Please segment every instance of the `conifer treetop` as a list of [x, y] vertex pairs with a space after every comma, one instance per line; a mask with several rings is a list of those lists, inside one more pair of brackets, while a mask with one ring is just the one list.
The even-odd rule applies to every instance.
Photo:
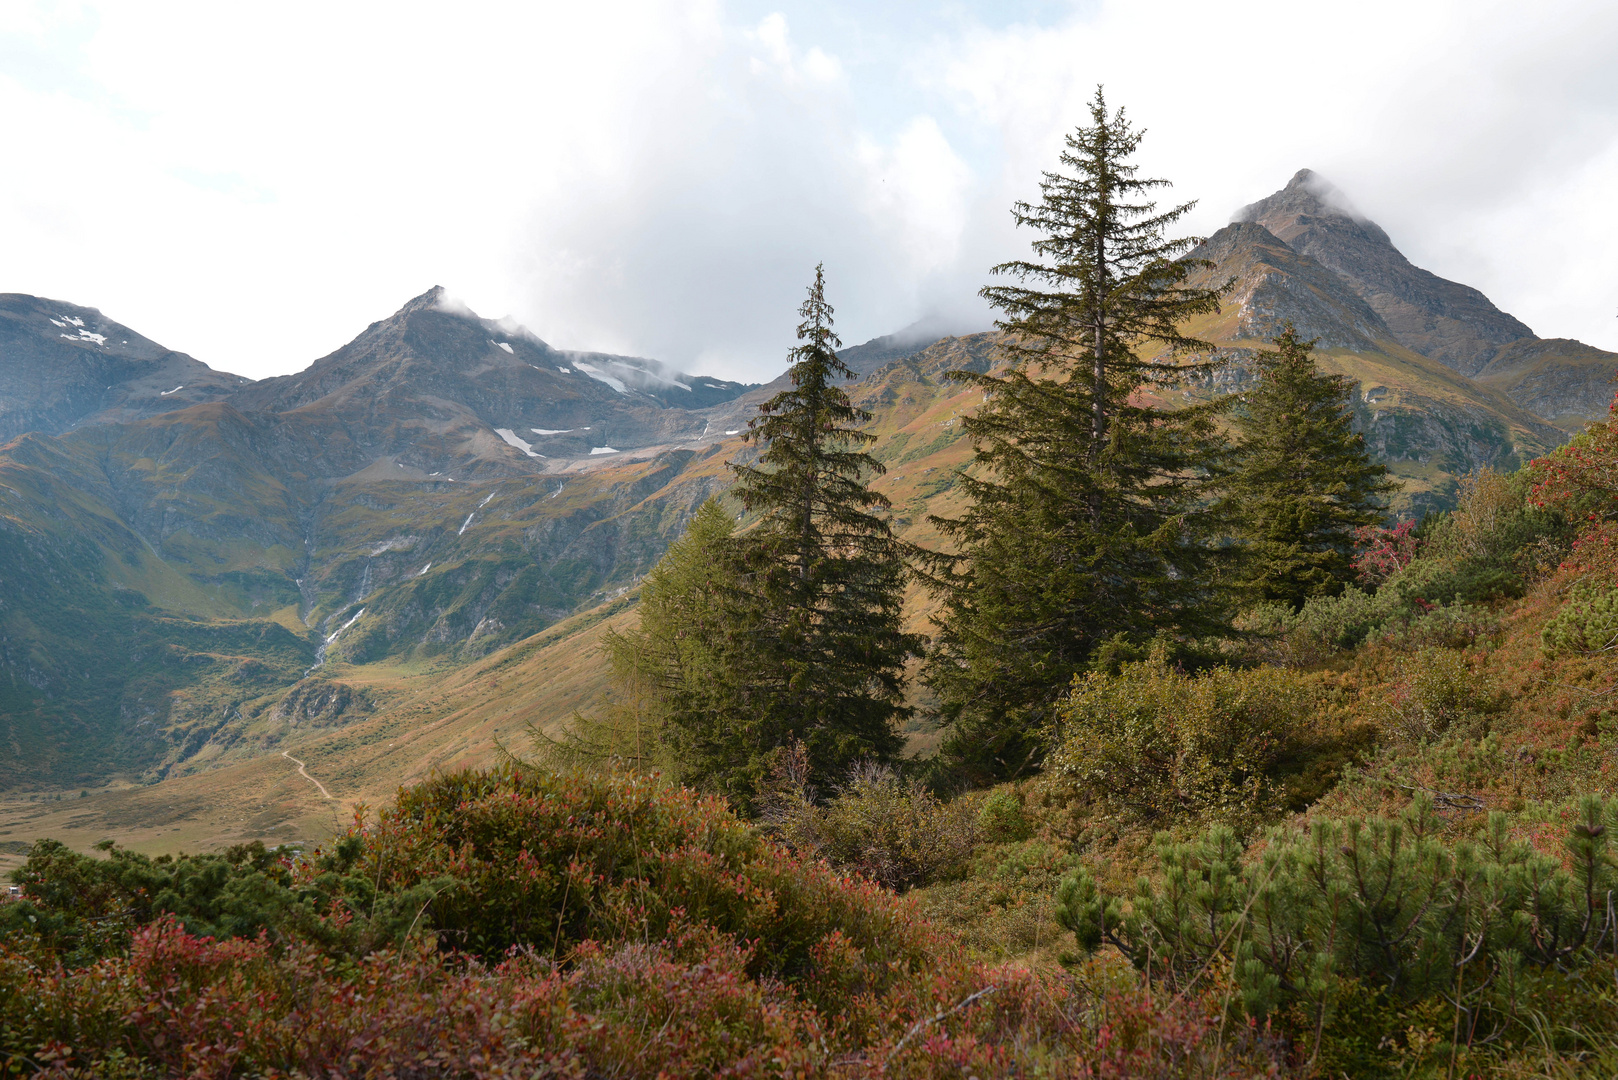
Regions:
[[842, 344], [833, 328], [834, 309], [825, 299], [824, 264], [820, 264], [799, 312], [802, 320], [796, 331], [801, 343], [790, 351], [790, 387], [759, 406], [759, 415], [750, 421], [745, 439], [763, 447], [759, 467], [731, 465], [739, 479], [734, 492], [748, 511], [760, 511], [766, 522], [783, 526], [800, 538], [805, 550], [817, 546], [823, 533], [889, 533], [886, 523], [869, 512], [889, 505], [886, 497], [866, 487], [866, 478], [882, 475], [885, 467], [859, 448], [875, 440], [856, 426], [872, 419], [870, 413], [853, 405], [842, 383], [856, 376], [834, 351]]
[[1091, 123], [1067, 135], [1060, 170], [1043, 172], [1039, 202], [1018, 201], [1011, 210], [1016, 223], [1043, 234], [1032, 245], [1038, 260], [1014, 260], [992, 267], [993, 274], [1017, 279], [1017, 284], [988, 285], [980, 293], [1006, 315], [996, 325], [1027, 340], [1013, 351], [1035, 354], [1043, 362], [1104, 352], [1107, 367], [1134, 379], [1182, 376], [1211, 364], [1154, 364], [1137, 361], [1129, 347], [1147, 339], [1164, 343], [1176, 359], [1189, 352], [1212, 350], [1211, 343], [1185, 335], [1180, 326], [1190, 316], [1217, 311], [1224, 288], [1194, 289], [1182, 284], [1190, 271], [1211, 263], [1180, 258], [1203, 240], [1194, 236], [1169, 238], [1165, 232], [1195, 207], [1195, 200], [1160, 211], [1152, 192], [1172, 186], [1167, 179], [1141, 177], [1131, 159], [1146, 132], [1134, 129], [1122, 108], [1109, 115], [1103, 89], [1098, 87], [1090, 105]]

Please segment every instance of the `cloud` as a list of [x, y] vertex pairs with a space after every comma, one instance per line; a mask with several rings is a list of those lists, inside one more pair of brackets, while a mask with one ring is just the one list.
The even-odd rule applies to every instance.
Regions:
[[1202, 199], [1193, 226], [1206, 233], [1307, 165], [1330, 179], [1420, 265], [1478, 287], [1539, 331], [1618, 348], [1618, 287], [1604, 262], [1618, 237], [1618, 205], [1607, 192], [1618, 158], [1618, 13], [1600, 2], [1365, 3], [1345, 14], [1265, 0], [1215, 6], [1183, 0], [1036, 7], [1012, 20], [968, 0], [927, 17], [879, 20], [847, 0], [768, 11], [706, 0], [630, 0], [612, 5], [361, 3], [60, 5], [10, 2], [0, 20], [0, 136], [9, 152], [0, 180], [0, 287], [85, 303], [217, 366], [255, 376], [298, 369], [437, 282], [489, 317], [510, 314], [555, 345], [653, 357], [723, 377], [767, 378], [783, 365], [804, 286], [823, 260], [845, 340], [862, 341], [933, 312], [960, 324], [989, 318], [975, 294], [989, 265], [1027, 250], [1006, 213], [1013, 199], [1032, 195], [1097, 82], [1148, 131], [1142, 166], [1176, 181], [1175, 197]]

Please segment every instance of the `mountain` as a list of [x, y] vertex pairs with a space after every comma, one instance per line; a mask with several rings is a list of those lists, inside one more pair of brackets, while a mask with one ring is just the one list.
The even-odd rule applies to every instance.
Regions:
[[1523, 322], [1500, 310], [1477, 289], [1439, 277], [1408, 262], [1383, 229], [1354, 210], [1342, 192], [1318, 174], [1303, 168], [1280, 191], [1236, 211], [1232, 222], [1258, 224], [1293, 249], [1338, 276], [1382, 321], [1395, 340], [1408, 349], [1501, 390], [1520, 406], [1571, 432], [1604, 415], [1613, 394], [1608, 382], [1618, 370], [1618, 355], [1565, 339], [1539, 340]]
[[1310, 169], [1300, 170], [1281, 191], [1237, 211], [1232, 221], [1258, 223], [1301, 254], [1309, 256], [1338, 275], [1377, 312], [1402, 344], [1469, 376], [1480, 370], [1503, 344], [1534, 335], [1526, 325], [1498, 309], [1478, 290], [1447, 280], [1411, 264], [1379, 226], [1355, 212], [1339, 190]]
[[[189, 405], [134, 419], [84, 409], [60, 435], [29, 431], [0, 449], [0, 719], [14, 753], [0, 760], [0, 783], [85, 784], [117, 775], [153, 780], [251, 743], [254, 720], [281, 708], [289, 688], [328, 662], [379, 661], [457, 665], [530, 635], [632, 583], [654, 563], [696, 504], [727, 481], [706, 411], [750, 389], [743, 384], [683, 375], [646, 360], [557, 350], [530, 335], [448, 306], [434, 289], [297, 375], [254, 383], [232, 377], [217, 399]], [[13, 298], [10, 310], [80, 317], [93, 335], [113, 328], [53, 302]], [[40, 356], [37, 332], [0, 356], [0, 369], [23, 371]], [[175, 356], [131, 334], [129, 355], [172, 366]], [[48, 381], [15, 415], [73, 398]], [[121, 385], [137, 387], [151, 372], [136, 368]], [[107, 367], [95, 341], [85, 355]]]
[[83, 425], [133, 420], [225, 397], [250, 380], [215, 370], [185, 354], [169, 350], [101, 314], [97, 309], [21, 294], [0, 294], [0, 441], [31, 431], [58, 434]]

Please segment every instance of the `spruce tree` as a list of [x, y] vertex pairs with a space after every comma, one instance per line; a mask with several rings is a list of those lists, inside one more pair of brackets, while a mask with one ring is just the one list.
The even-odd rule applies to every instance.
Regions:
[[886, 470], [861, 448], [875, 438], [859, 429], [871, 414], [854, 406], [842, 384], [855, 375], [835, 354], [841, 343], [833, 329], [833, 308], [825, 299], [823, 267], [817, 266], [796, 333], [801, 343], [790, 352], [790, 387], [761, 405], [745, 436], [762, 448], [758, 466], [732, 464], [739, 481], [732, 492], [758, 520], [737, 538], [752, 609], [742, 622], [761, 665], [749, 675], [748, 695], [757, 729], [711, 768], [733, 788], [761, 782], [771, 753], [793, 741], [804, 743], [815, 778], [823, 783], [840, 779], [855, 760], [891, 760], [903, 744], [896, 725], [911, 712], [903, 703], [903, 666], [922, 646], [920, 638], [902, 631], [900, 613], [906, 572], [901, 547], [883, 514], [889, 501], [867, 484]]
[[1319, 372], [1310, 354], [1316, 341], [1301, 341], [1290, 322], [1274, 340], [1277, 350], [1261, 352], [1256, 361], [1257, 387], [1244, 394], [1234, 422], [1239, 436], [1238, 467], [1231, 481], [1232, 508], [1247, 546], [1240, 581], [1251, 598], [1285, 603], [1297, 610], [1309, 597], [1339, 594], [1355, 575], [1352, 564], [1355, 529], [1379, 522], [1384, 515], [1383, 497], [1397, 488], [1384, 467], [1371, 461], [1363, 437], [1352, 429], [1353, 381]]
[[1150, 194], [1168, 181], [1139, 178], [1131, 159], [1141, 139], [1120, 110], [1110, 115], [1100, 88], [1091, 104], [1091, 122], [1068, 136], [1059, 171], [1044, 173], [1039, 202], [1014, 205], [1016, 224], [1037, 230], [1033, 259], [1003, 263], [992, 272], [1015, 281], [985, 288], [981, 294], [1001, 310], [1008, 371], [951, 374], [984, 390], [984, 406], [964, 424], [976, 447], [975, 467], [961, 478], [972, 504], [959, 519], [935, 519], [958, 548], [952, 558], [934, 561], [933, 583], [946, 595], [939, 635], [925, 675], [952, 730], [944, 748], [947, 759], [981, 781], [1036, 765], [1052, 705], [1104, 644], [1142, 645], [1156, 635], [1202, 636], [1225, 626], [1219, 593], [1211, 586], [1204, 491], [1207, 467], [1219, 450], [1214, 404], [1165, 409], [1151, 395], [1213, 365], [1189, 355], [1212, 347], [1182, 332], [1184, 320], [1217, 310], [1221, 290], [1190, 287], [1186, 277], [1201, 264], [1180, 258], [1198, 240], [1164, 235], [1194, 204], [1159, 211]]

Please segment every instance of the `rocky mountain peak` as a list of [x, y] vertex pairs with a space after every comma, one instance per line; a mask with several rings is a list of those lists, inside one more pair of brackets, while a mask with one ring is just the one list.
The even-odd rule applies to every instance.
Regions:
[[0, 441], [30, 430], [54, 435], [83, 425], [139, 419], [222, 398], [250, 380], [214, 369], [185, 354], [170, 350], [104, 315], [98, 309], [26, 294], [0, 294]]
[[1313, 259], [1294, 250], [1265, 227], [1254, 222], [1234, 222], [1207, 239], [1189, 257], [1214, 263], [1214, 269], [1199, 269], [1192, 274], [1195, 283], [1211, 288], [1233, 278], [1234, 286], [1226, 298], [1224, 316], [1235, 320], [1223, 333], [1233, 339], [1269, 341], [1290, 321], [1305, 339], [1316, 339], [1324, 349], [1340, 348], [1375, 351], [1396, 338], [1382, 320], [1342, 278]]
[[435, 285], [424, 293], [412, 299], [403, 305], [395, 317], [403, 316], [417, 312], [437, 309], [443, 307], [447, 293], [443, 286]]
[[1381, 227], [1358, 212], [1338, 187], [1311, 169], [1299, 170], [1280, 191], [1236, 211], [1234, 221], [1261, 225], [1296, 251], [1311, 258], [1339, 276], [1375, 311], [1402, 345], [1470, 376], [1482, 370], [1504, 344], [1535, 336], [1526, 325], [1495, 307], [1481, 291], [1440, 277], [1411, 264]]
[[1232, 223], [1258, 223], [1289, 244], [1302, 236], [1313, 226], [1329, 222], [1333, 227], [1360, 234], [1369, 242], [1392, 248], [1392, 242], [1384, 231], [1357, 210], [1343, 191], [1321, 174], [1307, 168], [1299, 170], [1283, 188], [1266, 198], [1240, 208], [1232, 217]]

